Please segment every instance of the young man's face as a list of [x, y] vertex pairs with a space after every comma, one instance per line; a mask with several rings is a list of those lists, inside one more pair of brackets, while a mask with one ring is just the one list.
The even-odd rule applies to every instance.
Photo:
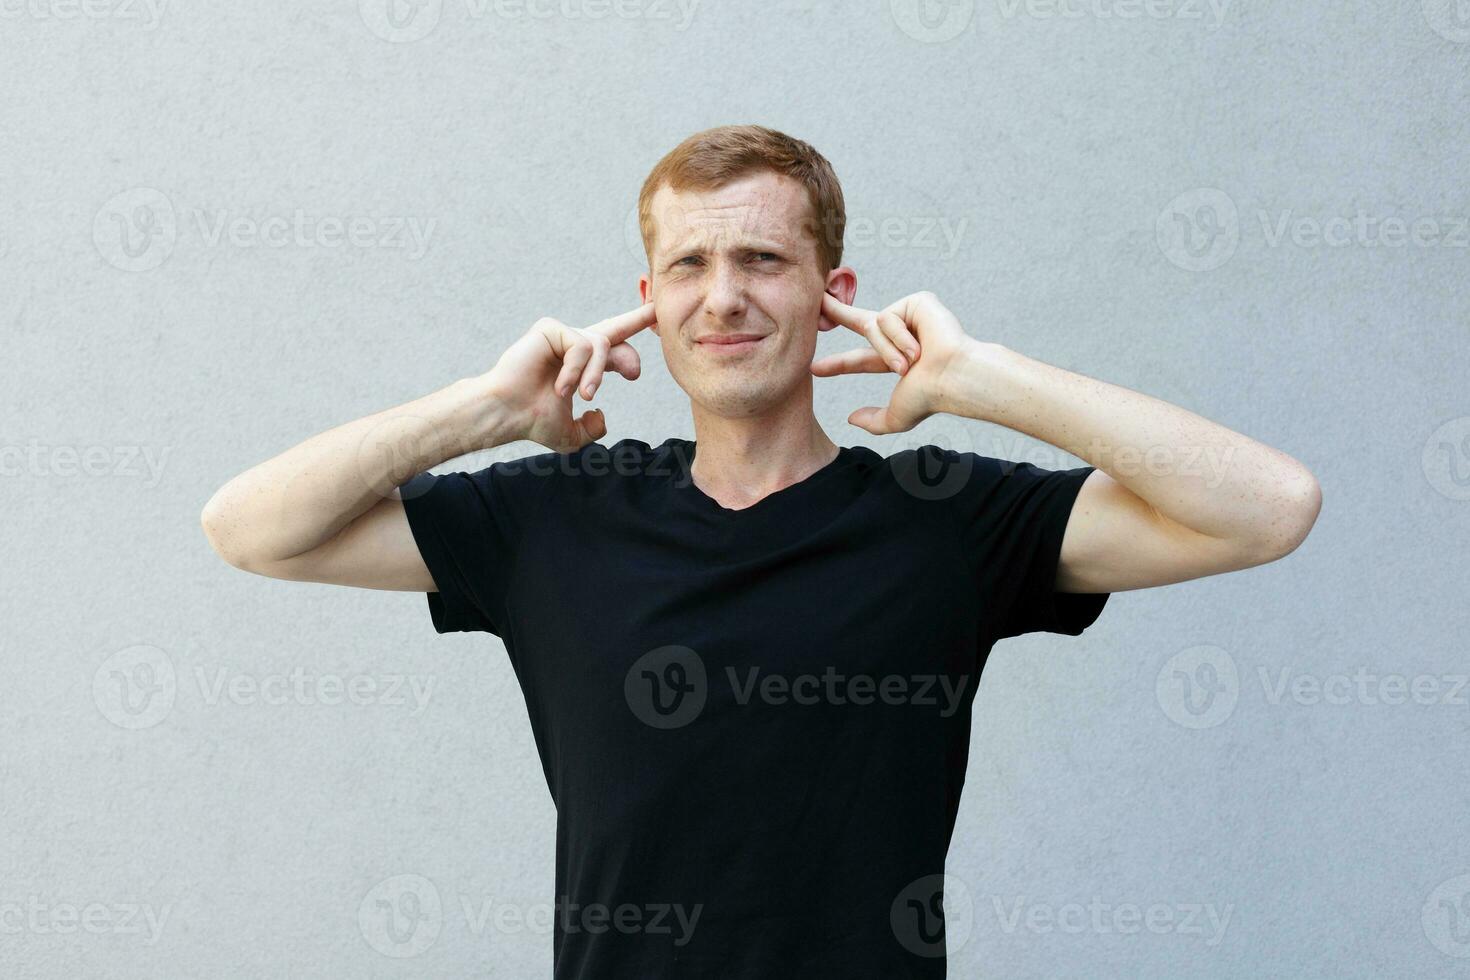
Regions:
[[766, 171], [746, 175], [718, 189], [675, 191], [664, 185], [651, 201], [656, 232], [652, 243], [651, 274], [639, 278], [642, 301], [654, 301], [658, 333], [667, 365], [676, 382], [702, 409], [724, 417], [747, 417], [778, 408], [810, 382], [809, 372], [820, 327], [830, 327], [820, 315], [821, 297], [828, 288], [844, 302], [852, 302], [856, 278], [849, 267], [822, 273], [815, 235], [829, 232], [814, 222], [806, 188], [790, 178]]

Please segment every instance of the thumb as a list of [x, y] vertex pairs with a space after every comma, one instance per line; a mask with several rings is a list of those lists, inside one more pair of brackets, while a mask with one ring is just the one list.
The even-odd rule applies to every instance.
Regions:
[[878, 435], [889, 434], [904, 430], [904, 428], [896, 424], [885, 408], [868, 406], [856, 410], [849, 415], [848, 422], [864, 429], [872, 434]]
[[604, 415], [601, 409], [589, 409], [573, 422], [577, 446], [579, 448], [597, 440], [606, 435], [607, 429]]

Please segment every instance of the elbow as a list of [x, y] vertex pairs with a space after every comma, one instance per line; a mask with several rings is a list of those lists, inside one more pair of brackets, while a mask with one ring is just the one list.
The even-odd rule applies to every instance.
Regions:
[[223, 520], [216, 497], [207, 502], [200, 513], [200, 526], [206, 540], [212, 550], [220, 557], [231, 564], [235, 564], [225, 545], [225, 539], [222, 529]]
[[1303, 476], [1293, 484], [1283, 495], [1283, 501], [1272, 526], [1272, 533], [1263, 544], [1264, 561], [1274, 561], [1285, 557], [1295, 551], [1305, 540], [1314, 526], [1322, 506], [1322, 491], [1319, 483], [1310, 472], [1303, 471]]
[[228, 529], [229, 521], [227, 512], [216, 493], [205, 505], [200, 514], [201, 529], [210, 547], [220, 558], [233, 567], [247, 571], [253, 571], [253, 564], [248, 555], [233, 545]]

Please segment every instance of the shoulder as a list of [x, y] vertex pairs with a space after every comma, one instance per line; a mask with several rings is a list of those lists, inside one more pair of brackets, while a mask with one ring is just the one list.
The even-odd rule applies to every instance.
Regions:
[[933, 444], [925, 444], [916, 447], [899, 450], [879, 458], [883, 468], [899, 490], [907, 496], [920, 501], [936, 503], [971, 496], [1019, 465], [968, 451], [957, 450]]
[[950, 514], [952, 518], [968, 524], [980, 519], [995, 520], [1014, 515], [1018, 509], [1042, 499], [1074, 495], [1094, 468], [1088, 465], [1062, 468], [1050, 468], [1030, 462], [1000, 458], [929, 444], [892, 453], [882, 459], [892, 481], [905, 497]]

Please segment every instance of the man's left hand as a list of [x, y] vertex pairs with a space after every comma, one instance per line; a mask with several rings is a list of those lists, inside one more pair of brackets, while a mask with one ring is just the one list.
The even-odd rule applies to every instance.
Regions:
[[821, 311], [828, 319], [865, 337], [869, 346], [819, 358], [810, 365], [812, 374], [821, 378], [854, 373], [897, 373], [900, 377], [886, 407], [864, 407], [852, 412], [847, 421], [877, 435], [907, 431], [932, 414], [945, 410], [949, 401], [946, 383], [954, 384], [968, 360], [981, 352], [985, 345], [966, 335], [957, 318], [931, 292], [923, 291], [908, 295], [878, 312], [842, 303], [829, 293], [823, 295]]

